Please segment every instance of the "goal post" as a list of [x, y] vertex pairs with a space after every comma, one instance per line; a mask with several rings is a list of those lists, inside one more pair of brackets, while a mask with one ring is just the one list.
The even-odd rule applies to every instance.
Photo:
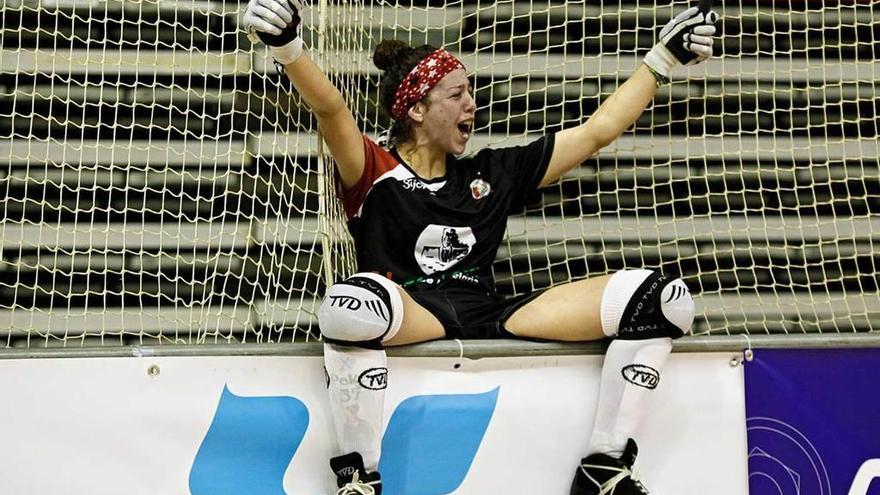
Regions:
[[[239, 27], [246, 3], [222, 1], [0, 0], [0, 189], [4, 196], [0, 233], [0, 347], [28, 347], [89, 345], [307, 342], [321, 338], [314, 312], [327, 283], [355, 271], [355, 257], [335, 191], [332, 161], [321, 145], [314, 119], [286, 80], [278, 75], [263, 45], [252, 45]], [[499, 292], [515, 294], [627, 268], [654, 268], [685, 279], [698, 301], [697, 335], [859, 332], [879, 329], [880, 151], [878, 143], [880, 10], [874, 3], [742, 2], [716, 7], [722, 17], [714, 60], [677, 73], [630, 132], [532, 199], [523, 214], [512, 217], [494, 268]], [[311, 53], [345, 96], [361, 128], [374, 138], [390, 124], [377, 107], [378, 72], [369, 60], [373, 47], [386, 37], [443, 46], [461, 57], [472, 76], [478, 108], [470, 152], [485, 146], [516, 145], [582, 122], [635, 70], [662, 25], [688, 2], [468, 2], [313, 2], [307, 11], [304, 34]]]

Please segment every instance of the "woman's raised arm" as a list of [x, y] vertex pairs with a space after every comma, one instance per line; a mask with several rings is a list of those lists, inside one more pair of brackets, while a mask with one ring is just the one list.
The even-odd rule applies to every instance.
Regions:
[[359, 180], [363, 171], [365, 156], [361, 132], [341, 93], [309, 57], [306, 51], [300, 34], [302, 5], [296, 0], [250, 0], [244, 18], [244, 25], [269, 46], [274, 59], [284, 66], [285, 72], [316, 118], [322, 135], [335, 161], [344, 187], [349, 188]]
[[644, 62], [629, 79], [613, 93], [587, 121], [576, 127], [557, 132], [554, 149], [549, 166], [541, 183], [542, 187], [552, 183], [612, 142], [634, 123], [654, 97], [657, 87], [668, 82], [671, 70], [679, 64], [690, 65], [701, 62], [711, 57], [717, 14], [710, 11], [711, 1], [703, 0], [699, 6], [690, 8], [675, 17], [661, 30], [658, 42], [646, 56]]

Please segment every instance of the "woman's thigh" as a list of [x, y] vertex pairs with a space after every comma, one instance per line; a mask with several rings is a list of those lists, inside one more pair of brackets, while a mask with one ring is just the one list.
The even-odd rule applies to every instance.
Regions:
[[605, 337], [601, 327], [600, 306], [603, 291], [611, 275], [606, 275], [552, 287], [513, 313], [503, 325], [508, 331], [520, 337], [564, 341], [581, 341], [598, 340]]
[[436, 317], [412, 298], [404, 288], [397, 287], [403, 301], [403, 319], [400, 330], [391, 340], [384, 342], [384, 346], [395, 346], [415, 343], [439, 339], [445, 337], [444, 327]]

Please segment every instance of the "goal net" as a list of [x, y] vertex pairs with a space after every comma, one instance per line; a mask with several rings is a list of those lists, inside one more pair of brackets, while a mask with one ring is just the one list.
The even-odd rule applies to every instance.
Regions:
[[[334, 189], [331, 160], [322, 149], [313, 118], [287, 81], [278, 75], [263, 45], [251, 45], [239, 25], [246, 4], [228, 1], [0, 0], [0, 189], [4, 196], [0, 233], [0, 346], [95, 345], [240, 342], [302, 342], [320, 338], [314, 314], [326, 284], [354, 271], [354, 258]], [[878, 144], [880, 9], [871, 2], [749, 2], [716, 7], [722, 16], [715, 60], [688, 70], [680, 70], [630, 132], [533, 199], [523, 214], [512, 217], [494, 269], [500, 292], [514, 294], [627, 268], [654, 268], [685, 279], [698, 301], [697, 334], [848, 332], [880, 329], [877, 244], [880, 240]], [[369, 61], [373, 46], [385, 37], [445, 47], [460, 56], [472, 74], [478, 104], [477, 127], [469, 149], [520, 144], [583, 121], [637, 67], [661, 26], [688, 2], [475, 2], [315, 3], [306, 11], [304, 35], [312, 55], [341, 89], [365, 133], [376, 137], [390, 122], [377, 108], [378, 73]]]

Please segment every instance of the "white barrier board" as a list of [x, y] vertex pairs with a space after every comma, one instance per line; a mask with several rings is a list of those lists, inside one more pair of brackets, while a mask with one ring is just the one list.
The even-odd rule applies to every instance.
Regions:
[[[4, 401], [0, 428], [0, 494], [46, 494], [133, 495], [208, 494], [290, 495], [331, 493], [327, 458], [335, 453], [321, 357], [148, 357], [0, 361], [0, 387]], [[486, 494], [490, 493], [566, 495], [578, 460], [584, 455], [594, 414], [602, 356], [467, 359], [455, 370], [456, 360], [444, 358], [390, 358], [385, 420], [388, 428], [381, 466], [386, 481], [384, 495]], [[730, 353], [674, 354], [669, 360], [639, 436], [640, 454], [636, 467], [652, 494], [681, 495], [743, 495], [747, 493], [746, 439], [742, 368], [729, 366]]]

